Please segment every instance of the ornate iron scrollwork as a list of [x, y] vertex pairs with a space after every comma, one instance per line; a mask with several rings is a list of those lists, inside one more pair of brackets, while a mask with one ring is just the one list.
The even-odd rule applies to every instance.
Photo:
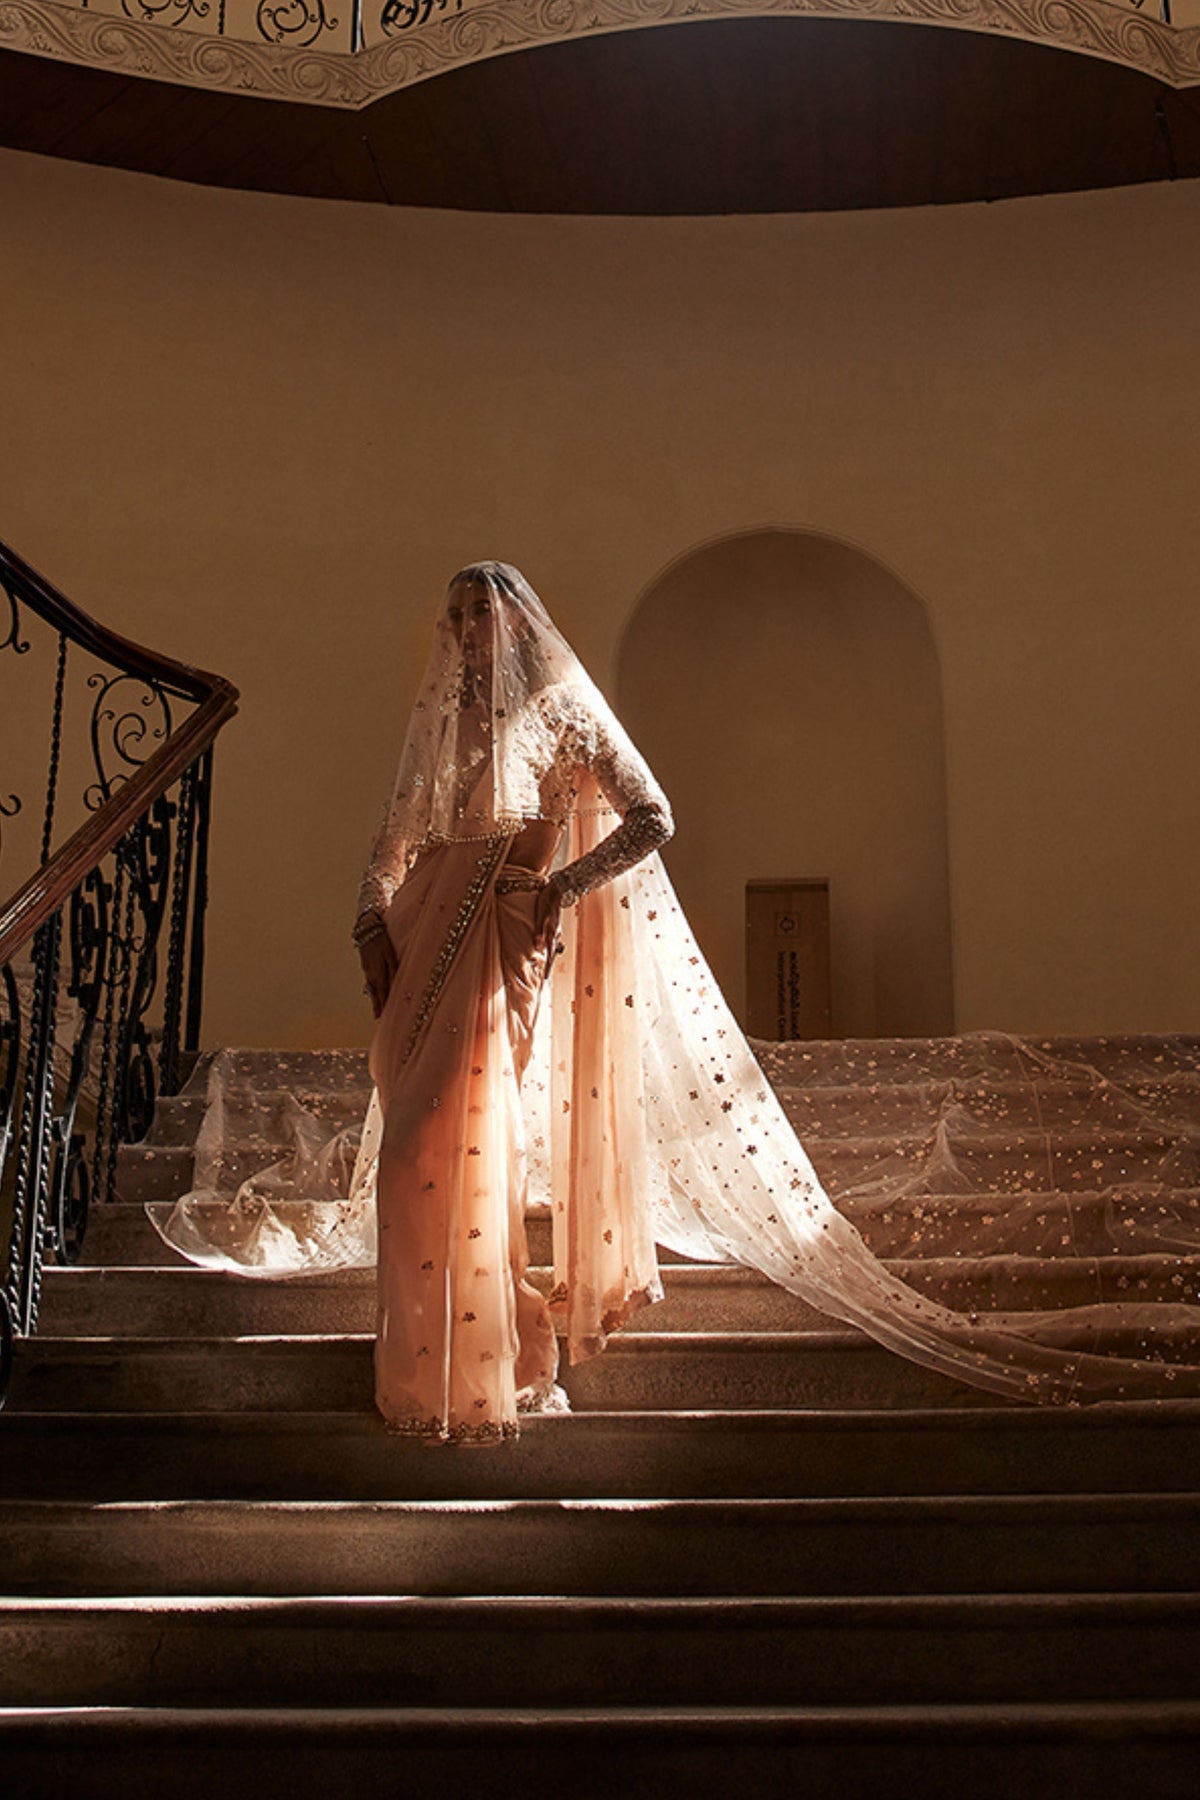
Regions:
[[136, 1142], [146, 1134], [152, 1122], [157, 1086], [152, 1040], [147, 1025], [147, 1015], [158, 984], [159, 940], [170, 889], [171, 857], [171, 827], [176, 808], [166, 795], [159, 798], [129, 834], [129, 890], [134, 916], [129, 951], [131, 977], [122, 1057], [123, 1087], [119, 1102], [119, 1131], [125, 1141]]
[[262, 36], [270, 42], [298, 48], [311, 46], [323, 33], [337, 29], [339, 19], [326, 16], [324, 0], [260, 0], [256, 15], [258, 28]]
[[122, 0], [122, 6], [127, 18], [178, 27], [193, 20], [207, 19], [211, 11], [209, 0]]
[[[22, 636], [19, 602], [16, 595], [6, 584], [0, 583], [0, 594], [7, 605], [7, 620], [0, 613], [0, 621], [4, 626], [4, 634], [0, 639], [0, 652], [10, 649], [17, 656], [29, 653], [30, 641]], [[3, 820], [14, 818], [21, 812], [23, 803], [16, 793], [0, 793], [0, 855], [3, 850]]]
[[0, 1286], [0, 1405], [7, 1390], [11, 1377], [14, 1342], [14, 1329], [10, 1305], [6, 1292]]
[[22, 1072], [22, 1090], [12, 1214], [7, 1290], [15, 1332], [27, 1336], [36, 1322], [47, 1236], [51, 1167], [53, 1155], [52, 1112], [61, 926], [61, 915], [56, 913], [37, 929], [33, 939], [32, 984], [29, 1012], [28, 1048]]
[[11, 648], [16, 655], [23, 655], [29, 652], [30, 646], [29, 640], [22, 638], [19, 601], [13, 590], [5, 583], [0, 582], [0, 591], [7, 603], [8, 611], [8, 619], [5, 634], [0, 640], [0, 652]]
[[104, 990], [106, 964], [111, 942], [109, 926], [110, 887], [99, 868], [92, 870], [72, 893], [67, 919], [70, 966], [66, 991], [79, 1010], [63, 1102], [54, 1123], [55, 1161], [52, 1177], [52, 1218], [54, 1253], [60, 1262], [73, 1263], [79, 1260], [88, 1221], [91, 1186], [87, 1161], [85, 1135], [75, 1129], [80, 1097], [91, 1059], [92, 1039]]
[[[120, 1144], [146, 1135], [158, 1094], [176, 1091], [199, 1040], [212, 739], [237, 698], [230, 686], [145, 651], [127, 659], [125, 644], [81, 614], [13, 553], [0, 544], [0, 648], [23, 657], [31, 648], [27, 624], [47, 625], [58, 635], [52, 706], [44, 735], [48, 756], [39, 861], [11, 917], [38, 917], [35, 929], [10, 925], [0, 974], [0, 1179], [6, 1204], [0, 1215], [0, 1405], [6, 1391], [14, 1350], [36, 1327], [45, 1258], [77, 1262], [94, 1205], [113, 1197]], [[92, 770], [83, 797], [88, 811], [103, 814], [72, 841], [92, 845], [82, 878], [74, 880], [80, 861], [56, 855], [58, 797], [73, 728], [89, 738]], [[175, 756], [172, 776], [142, 772], [173, 733], [173, 703], [213, 705], [188, 759]], [[103, 661], [105, 641], [113, 653], [109, 668], [88, 675], [91, 706], [74, 722], [67, 671], [71, 644]], [[0, 787], [0, 830], [23, 809], [21, 797]], [[140, 17], [156, 16], [176, 0], [143, 0]], [[132, 780], [145, 796], [130, 807]]]
[[3, 820], [16, 817], [21, 811], [23, 803], [20, 797], [14, 793], [6, 795], [0, 792], [0, 857], [3, 853]]
[[95, 810], [147, 760], [154, 750], [169, 736], [173, 722], [168, 696], [159, 684], [125, 672], [108, 678], [98, 672], [88, 677], [88, 688], [98, 689], [91, 716], [91, 742], [96, 781], [88, 787], [83, 798], [90, 810]]
[[21, 1022], [20, 999], [16, 979], [11, 966], [5, 965], [0, 971], [0, 1181], [2, 1181], [12, 1139], [12, 1131], [16, 1108], [18, 1072], [21, 1060]]
[[381, 28], [389, 36], [427, 23], [433, 13], [462, 12], [462, 0], [386, 0], [381, 16]]

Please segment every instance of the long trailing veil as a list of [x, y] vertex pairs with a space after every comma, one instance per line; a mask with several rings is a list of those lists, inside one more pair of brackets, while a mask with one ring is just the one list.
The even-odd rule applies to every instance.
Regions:
[[[595, 1353], [640, 1299], [654, 1297], [653, 1242], [690, 1257], [748, 1266], [899, 1354], [1000, 1395], [1057, 1402], [1200, 1394], [1200, 1305], [1134, 1298], [1022, 1311], [957, 1311], [905, 1282], [869, 1249], [858, 1229], [828, 1197], [707, 966], [658, 854], [652, 852], [563, 911], [561, 955], [541, 1007], [522, 1093], [530, 1198], [551, 1208], [556, 1289], [573, 1361]], [[443, 611], [367, 882], [387, 877], [375, 900], [384, 906], [430, 844], [510, 834], [539, 818], [564, 827], [559, 863], [603, 855], [615, 818], [658, 790], [606, 703], [522, 576], [505, 565], [480, 565], [490, 586], [490, 693], [483, 697], [490, 722], [482, 736], [469, 725], [479, 706], [463, 636], [472, 626]], [[273, 1278], [374, 1262], [374, 1188], [383, 1121], [376, 1095], [359, 1136], [333, 1132], [298, 1096], [289, 1101], [294, 1147], [286, 1159], [250, 1173], [229, 1159], [239, 1096], [235, 1056], [222, 1052], [213, 1063], [192, 1192], [175, 1205], [148, 1208], [162, 1236], [193, 1261]], [[908, 1168], [875, 1184], [872, 1201], [913, 1188]], [[964, 1209], [954, 1253], [970, 1255], [978, 1216]], [[621, 803], [603, 774], [608, 760], [622, 767]], [[1107, 1247], [1127, 1254], [1133, 1246], [1116, 1223]], [[1174, 1247], [1194, 1241], [1185, 1226]]]

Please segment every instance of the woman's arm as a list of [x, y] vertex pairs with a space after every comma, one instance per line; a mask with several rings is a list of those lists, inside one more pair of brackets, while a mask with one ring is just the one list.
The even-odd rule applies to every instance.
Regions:
[[395, 952], [386, 928], [386, 915], [399, 881], [403, 852], [402, 835], [390, 802], [376, 834], [360, 888], [352, 937], [358, 949], [364, 976], [364, 990], [370, 998], [375, 1016], [379, 1016], [386, 1001], [396, 969]]
[[572, 905], [587, 892], [625, 872], [671, 838], [674, 827], [670, 806], [645, 762], [616, 721], [588, 721], [591, 728], [586, 734], [583, 762], [596, 779], [605, 797], [622, 816], [622, 823], [597, 846], [551, 876], [551, 884], [561, 905]]
[[389, 906], [400, 881], [403, 858], [403, 833], [390, 801], [376, 833], [360, 887], [353, 931], [354, 941], [359, 944], [383, 928]]

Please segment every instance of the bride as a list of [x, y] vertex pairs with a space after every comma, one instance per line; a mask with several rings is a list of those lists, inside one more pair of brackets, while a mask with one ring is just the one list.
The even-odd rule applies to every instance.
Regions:
[[[390, 1429], [432, 1441], [492, 1442], [515, 1434], [519, 1413], [565, 1405], [555, 1383], [560, 1335], [573, 1362], [594, 1355], [639, 1308], [662, 1297], [654, 1246], [747, 1265], [901, 1354], [1003, 1396], [1056, 1401], [1200, 1393], [1200, 1309], [1187, 1304], [1103, 1303], [1054, 1312], [961, 1313], [939, 1304], [893, 1275], [828, 1199], [700, 953], [656, 851], [673, 831], [667, 799], [527, 581], [512, 567], [489, 561], [464, 568], [449, 585], [387, 810], [363, 882], [354, 934], [377, 1021], [369, 1059], [374, 1092], [347, 1195], [337, 1185], [341, 1146], [311, 1127], [288, 1162], [242, 1183], [233, 1198], [214, 1193], [201, 1172], [214, 1161], [200, 1143], [197, 1190], [172, 1207], [149, 1208], [162, 1235], [195, 1261], [270, 1275], [377, 1261], [376, 1401]], [[550, 1201], [555, 1278], [548, 1299], [529, 1280], [524, 1216], [531, 1197]], [[210, 1087], [208, 1153], [221, 1137], [220, 1079]]]

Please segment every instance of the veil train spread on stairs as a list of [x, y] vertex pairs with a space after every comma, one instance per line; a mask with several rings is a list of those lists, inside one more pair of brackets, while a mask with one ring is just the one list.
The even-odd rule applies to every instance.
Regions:
[[[492, 1165], [519, 1169], [520, 1199], [548, 1204], [553, 1222], [554, 1295], [573, 1361], [601, 1351], [608, 1333], [658, 1294], [654, 1243], [693, 1258], [742, 1263], [901, 1355], [1002, 1396], [1053, 1402], [1200, 1395], [1200, 1316], [1188, 1261], [1198, 1242], [1192, 1125], [1161, 1116], [1152, 1093], [1011, 1039], [962, 1039], [961, 1063], [934, 1099], [934, 1121], [921, 1163], [886, 1164], [833, 1203], [823, 1190], [772, 1085], [725, 1004], [656, 852], [583, 895], [562, 917], [562, 951], [539, 1009], [523, 1082], [500, 1069], [485, 1105], [463, 1071], [463, 1107], [504, 1137]], [[196, 1263], [277, 1278], [376, 1262], [375, 1194], [384, 1123], [377, 1093], [361, 1132], [335, 1131], [296, 1094], [286, 1100], [293, 1150], [263, 1169], [240, 1167], [232, 1152], [240, 1094], [236, 1051], [213, 1059], [192, 1191], [174, 1205], [147, 1208], [163, 1238]], [[494, 786], [483, 831], [461, 831], [449, 848], [473, 868], [440, 962], [489, 954], [503, 892], [496, 884], [516, 829], [533, 817], [561, 771], [564, 717], [628, 761], [637, 755], [565, 644], [520, 595], [557, 661], [540, 663], [538, 736], [518, 695], [492, 693]], [[1017, 1079], [1005, 1089], [1030, 1152], [1029, 1186], [981, 1203], [972, 1186], [970, 1142], [998, 1126], [972, 1076], [972, 1060], [1008, 1044]], [[614, 803], [602, 767], [581, 752], [565, 805], [559, 788], [562, 857], [577, 867], [607, 841]], [[1062, 1183], [1047, 1180], [1038, 1159], [1065, 1153], [1041, 1112], [1043, 1094], [1072, 1105], [1074, 1141], [1086, 1146], [1090, 1128], [1141, 1142], [1142, 1162], [1127, 1176], [1102, 1155]], [[436, 751], [435, 737], [459, 726], [465, 703], [436, 654], [422, 694], [442, 698], [415, 714], [397, 788]], [[946, 1304], [912, 1258], [926, 1232], [935, 1235], [938, 1270], [987, 1258], [996, 1306]], [[411, 860], [411, 842], [451, 837], [430, 829], [427, 795], [423, 823], [392, 801], [409, 849], [398, 856], [401, 898], [405, 866], [438, 881], [436, 859]], [[512, 1191], [488, 1212], [498, 1267], [507, 1267]], [[854, 1221], [876, 1233], [890, 1218], [902, 1224], [881, 1261]], [[1174, 1257], [1178, 1270], [1161, 1293], [1138, 1273]], [[505, 804], [514, 771], [534, 782], [534, 799]], [[457, 1030], [439, 1017], [439, 988], [417, 1031]], [[454, 1181], [465, 1206], [467, 1157], [479, 1152], [464, 1139]], [[1161, 1143], [1160, 1167], [1146, 1170], [1145, 1141]], [[1194, 1057], [1180, 1051], [1184, 1080], [1200, 1081]], [[1019, 1285], [1020, 1310], [1004, 1304]], [[380, 1082], [378, 1038], [371, 1071]]]

